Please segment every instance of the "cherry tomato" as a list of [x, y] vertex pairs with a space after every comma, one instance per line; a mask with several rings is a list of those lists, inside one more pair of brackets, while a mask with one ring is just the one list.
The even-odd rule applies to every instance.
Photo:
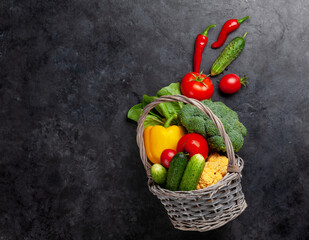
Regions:
[[238, 92], [240, 89], [243, 84], [245, 87], [248, 82], [246, 80], [248, 77], [246, 75], [242, 78], [239, 78], [239, 76], [235, 74], [228, 74], [224, 76], [223, 76], [220, 81], [219, 84], [219, 89], [224, 93], [228, 94], [232, 94]]
[[169, 168], [170, 162], [172, 158], [173, 158], [176, 153], [176, 151], [171, 149], [165, 149], [161, 154], [161, 159], [160, 157], [161, 163], [165, 168]]
[[190, 98], [193, 98], [199, 100], [210, 99], [213, 94], [214, 90], [213, 84], [212, 83], [209, 77], [201, 73], [194, 72], [190, 72], [184, 76], [181, 82], [181, 90], [182, 94]]
[[202, 155], [206, 159], [208, 155], [209, 147], [208, 149], [208, 144], [206, 140], [202, 135], [195, 133], [190, 133], [185, 135], [178, 141], [177, 146], [177, 152], [184, 152], [189, 153], [189, 157], [191, 158], [194, 155], [198, 153]]

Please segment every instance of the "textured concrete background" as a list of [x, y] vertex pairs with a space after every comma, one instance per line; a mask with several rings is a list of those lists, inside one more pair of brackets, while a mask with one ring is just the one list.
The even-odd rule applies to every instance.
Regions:
[[[0, 59], [1, 63], [0, 80], [0, 151], [0, 239], [221, 239], [309, 239], [309, 179], [308, 175], [309, 143], [308, 71], [309, 61], [309, 2], [304, 0], [286, 1], [251, 0], [239, 1], [172, 0], [166, 1], [119, 1], [94, 0], [84, 1], [2, 0], [0, 11]], [[135, 140], [136, 124], [126, 119], [128, 109], [140, 101], [143, 94], [153, 95], [161, 88], [171, 83], [180, 81], [185, 74], [191, 70], [195, 36], [211, 24], [218, 24], [209, 33], [209, 43], [204, 52], [201, 68], [207, 73], [211, 65], [221, 51], [210, 48], [225, 21], [231, 18], [240, 18], [247, 15], [252, 17], [233, 32], [227, 41], [248, 31], [245, 49], [239, 58], [229, 67], [225, 73], [248, 74], [249, 86], [232, 96], [227, 97], [220, 94], [217, 87], [220, 77], [212, 78], [215, 88], [213, 99], [222, 101], [239, 113], [239, 117], [249, 130], [244, 147], [239, 153], [245, 161], [242, 184], [248, 205], [247, 210], [234, 221], [217, 230], [204, 233], [181, 232], [173, 228], [160, 201], [148, 191], [144, 169], [140, 160]]]

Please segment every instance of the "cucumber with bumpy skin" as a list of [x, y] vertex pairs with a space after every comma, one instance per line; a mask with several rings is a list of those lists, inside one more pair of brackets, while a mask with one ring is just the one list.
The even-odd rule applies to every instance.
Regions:
[[179, 190], [183, 191], [187, 191], [196, 190], [197, 186], [205, 165], [205, 158], [200, 154], [194, 154], [196, 155], [192, 156], [186, 168], [180, 184]]
[[211, 76], [215, 76], [223, 72], [226, 67], [234, 60], [239, 56], [243, 49], [244, 49], [245, 43], [244, 39], [247, 34], [247, 32], [246, 32], [243, 37], [237, 37], [232, 40], [225, 48], [214, 63], [211, 68]]
[[186, 156], [183, 152], [178, 152], [180, 153], [175, 154], [170, 163], [167, 174], [166, 187], [168, 189], [174, 191], [178, 190], [178, 188], [182, 178], [188, 162], [188, 160]]

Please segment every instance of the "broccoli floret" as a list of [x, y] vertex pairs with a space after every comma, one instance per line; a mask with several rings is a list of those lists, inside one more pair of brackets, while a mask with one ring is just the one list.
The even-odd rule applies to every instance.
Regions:
[[[204, 136], [207, 140], [210, 148], [216, 151], [226, 151], [226, 147], [222, 138], [218, 130], [210, 119], [198, 109], [192, 105], [186, 104], [180, 111], [178, 116], [182, 125], [186, 128], [189, 133], [198, 133]], [[239, 121], [238, 114], [234, 111], [221, 102], [213, 102], [210, 100], [203, 100], [202, 103], [211, 109], [212, 112], [220, 119], [224, 126], [225, 130], [229, 137], [232, 143], [235, 152], [239, 151], [243, 145], [245, 137], [247, 133], [245, 126]]]
[[185, 105], [180, 111], [178, 115], [179, 119], [180, 120], [182, 125], [185, 126], [185, 127], [189, 133], [195, 132], [201, 134], [201, 135], [206, 136], [205, 120], [206, 120], [205, 116], [202, 115], [204, 114], [201, 114], [200, 110], [195, 107], [188, 107], [192, 105]]

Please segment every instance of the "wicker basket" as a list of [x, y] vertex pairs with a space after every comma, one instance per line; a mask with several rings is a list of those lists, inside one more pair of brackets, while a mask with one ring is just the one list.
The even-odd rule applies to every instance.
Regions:
[[[223, 125], [216, 115], [214, 115], [211, 110], [199, 101], [194, 99], [188, 98], [182, 95], [173, 95], [171, 96], [163, 96], [154, 100], [144, 108], [143, 113], [139, 119], [137, 130], [137, 143], [139, 147], [141, 159], [144, 165], [148, 178], [148, 186], [150, 191], [160, 199], [166, 210], [171, 221], [175, 228], [187, 231], [198, 231], [202, 232], [212, 230], [222, 226], [235, 218], [243, 212], [247, 206], [241, 186], [241, 173], [244, 163], [239, 156], [235, 154], [230, 140], [224, 129]], [[215, 184], [201, 190], [187, 191], [172, 191], [162, 188], [153, 182], [150, 172], [151, 164], [147, 157], [144, 145], [143, 136], [144, 121], [149, 111], [161, 102], [183, 102], [197, 107], [212, 120], [218, 129], [225, 143], [227, 156], [229, 160], [228, 168], [228, 172], [223, 179], [219, 181]]]

